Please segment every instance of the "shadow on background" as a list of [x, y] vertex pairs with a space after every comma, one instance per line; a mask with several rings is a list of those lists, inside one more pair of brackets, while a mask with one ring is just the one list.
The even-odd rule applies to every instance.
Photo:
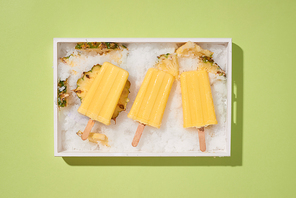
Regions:
[[242, 155], [243, 133], [242, 135], [243, 127], [243, 50], [237, 45], [233, 43], [232, 48], [233, 53], [232, 56], [232, 74], [233, 80], [232, 85], [233, 89], [232, 94], [232, 107], [233, 111], [232, 116], [231, 157], [163, 157], [63, 157], [64, 161], [68, 164], [74, 166], [242, 166]]

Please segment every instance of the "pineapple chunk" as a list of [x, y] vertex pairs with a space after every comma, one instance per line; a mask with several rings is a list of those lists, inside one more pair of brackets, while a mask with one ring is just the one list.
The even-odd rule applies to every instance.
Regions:
[[[89, 137], [88, 135], [88, 140], [93, 143], [97, 143], [96, 144], [100, 142], [102, 145], [110, 147], [110, 145], [108, 143], [108, 137], [104, 134], [94, 132], [90, 132]], [[82, 133], [83, 132], [79, 130], [76, 134], [80, 137], [81, 137]]]
[[60, 80], [58, 83], [58, 90], [57, 88], [58, 93], [57, 96], [58, 94], [57, 101], [58, 107], [66, 107], [68, 103], [68, 99], [69, 95], [67, 91], [67, 79], [64, 81]]
[[207, 56], [212, 57], [213, 53], [214, 52], [210, 52], [212, 51], [202, 49], [200, 46], [190, 41], [188, 41], [188, 42], [177, 49], [176, 52], [179, 55], [183, 57], [190, 57], [192, 58], [198, 56]]
[[159, 56], [158, 57], [159, 61], [156, 65], [156, 69], [157, 68], [161, 70], [171, 74], [172, 75], [177, 79], [179, 74], [179, 66], [176, 54], [172, 54], [166, 53], [168, 54], [163, 54]]

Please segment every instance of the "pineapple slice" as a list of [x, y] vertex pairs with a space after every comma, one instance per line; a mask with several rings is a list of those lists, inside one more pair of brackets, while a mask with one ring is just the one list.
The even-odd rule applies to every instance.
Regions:
[[202, 49], [200, 46], [190, 41], [188, 41], [188, 42], [177, 49], [176, 52], [179, 55], [183, 57], [189, 57], [193, 58], [197, 56], [207, 56], [212, 57], [213, 53], [214, 52], [210, 52], [212, 51]]
[[69, 95], [67, 91], [67, 79], [64, 81], [60, 80], [58, 83], [58, 90], [57, 88], [58, 93], [57, 96], [58, 94], [57, 101], [58, 107], [66, 107], [68, 103], [68, 99]]
[[177, 79], [179, 74], [179, 66], [176, 54], [172, 54], [166, 53], [168, 54], [163, 54], [159, 56], [158, 57], [159, 61], [156, 65], [156, 69], [157, 68], [161, 70], [171, 74], [172, 75]]
[[[89, 52], [94, 51], [101, 55], [106, 54], [110, 52], [114, 52], [118, 50], [128, 49], [127, 48], [127, 47], [122, 44], [109, 42], [82, 42], [76, 44], [75, 48], [77, 51], [69, 55], [70, 56], [62, 57], [60, 59], [61, 61], [73, 67], [75, 66], [75, 63], [73, 63], [73, 59], [71, 59], [71, 57], [78, 58], [84, 58], [82, 52], [84, 51]], [[119, 60], [116, 60], [114, 61], [119, 62]], [[116, 59], [116, 55], [114, 58]]]
[[122, 93], [119, 99], [118, 103], [112, 116], [112, 118], [116, 123], [116, 118], [118, 117], [119, 113], [126, 110], [127, 102], [128, 104], [129, 100], [128, 96], [130, 92], [129, 90], [131, 85], [130, 81], [128, 79], [127, 81], [124, 88]]
[[198, 65], [198, 70], [202, 70], [203, 69], [208, 70], [206, 71], [217, 75], [226, 77], [226, 75], [225, 71], [224, 71], [220, 68], [218, 64], [216, 64], [212, 58], [207, 56], [203, 56], [199, 57], [199, 59], [200, 61]]
[[82, 78], [78, 79], [77, 83], [77, 87], [74, 91], [80, 99], [82, 101], [83, 97], [84, 99], [86, 95], [88, 90], [89, 90], [92, 83], [99, 72], [101, 66], [102, 65], [98, 64], [92, 67], [90, 71], [86, 72], [83, 72], [83, 74]]
[[[101, 67], [101, 65], [97, 64], [98, 65], [94, 65], [90, 71], [86, 72], [84, 72], [82, 78], [78, 79], [77, 83], [77, 87], [74, 91], [80, 99], [82, 102], [85, 97], [89, 89], [95, 78], [98, 74]], [[131, 84], [130, 81], [127, 81], [119, 100], [115, 110], [112, 116], [112, 118], [115, 122], [116, 121], [116, 117], [120, 114], [119, 113], [126, 110], [127, 103], [129, 102], [128, 95], [130, 93], [129, 90]]]
[[75, 49], [82, 51], [95, 51], [99, 53], [101, 55], [108, 52], [116, 50], [120, 50], [127, 47], [121, 44], [110, 42], [80, 42], [82, 43], [77, 43], [77, 46], [76, 44]]
[[[110, 147], [110, 145], [108, 143], [108, 137], [104, 134], [94, 132], [90, 132], [89, 137], [88, 135], [88, 140], [93, 143], [96, 143], [96, 145], [99, 141], [102, 145]], [[79, 130], [76, 134], [77, 134], [80, 138], [83, 132]]]
[[213, 52], [203, 49], [198, 45], [190, 41], [188, 42], [177, 49], [176, 52], [178, 55], [182, 57], [197, 58], [199, 59], [198, 68], [198, 70], [200, 70], [204, 69], [211, 73], [212, 73], [217, 75], [226, 77], [226, 75], [225, 71], [223, 71], [217, 63], [216, 64], [212, 58]]
[[70, 54], [69, 56], [65, 57], [61, 57], [60, 60], [65, 63], [69, 65], [73, 66], [70, 60], [69, 61], [70, 57], [75, 56], [74, 54]]

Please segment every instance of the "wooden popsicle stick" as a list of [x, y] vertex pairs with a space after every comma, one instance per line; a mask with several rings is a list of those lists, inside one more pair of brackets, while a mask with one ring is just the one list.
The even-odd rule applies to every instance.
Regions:
[[204, 127], [200, 127], [202, 128], [198, 128], [198, 133], [199, 139], [200, 149], [203, 153], [204, 152], [206, 151], [206, 147], [205, 136]]
[[138, 127], [132, 142], [132, 146], [135, 147], [137, 146], [141, 137], [143, 131], [146, 125], [141, 123], [139, 123]]
[[90, 133], [92, 128], [94, 124], [94, 121], [91, 119], [89, 119], [88, 123], [82, 135], [81, 134], [81, 139], [84, 140], [86, 140], [88, 138], [89, 134]]

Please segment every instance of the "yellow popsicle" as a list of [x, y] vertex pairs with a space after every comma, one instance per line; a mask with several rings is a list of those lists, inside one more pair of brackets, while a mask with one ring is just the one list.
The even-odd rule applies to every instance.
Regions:
[[110, 63], [105, 62], [102, 66], [99, 72], [91, 86], [86, 96], [78, 110], [78, 112], [92, 119], [100, 122], [106, 125], [109, 125], [113, 113], [115, 109], [119, 99], [127, 80], [128, 76], [128, 72]]
[[181, 75], [181, 89], [182, 95], [183, 117], [184, 122], [183, 124], [184, 128], [192, 127], [196, 127], [198, 128], [203, 127], [217, 123], [214, 106], [212, 97], [210, 84], [208, 74], [206, 70], [195, 71], [183, 72]]
[[152, 126], [158, 128], [160, 127], [162, 119], [166, 105], [171, 89], [172, 85], [174, 81], [174, 77], [168, 73], [155, 68], [150, 68], [147, 73], [142, 84], [138, 93], [131, 109], [128, 115], [128, 117], [143, 124]]

